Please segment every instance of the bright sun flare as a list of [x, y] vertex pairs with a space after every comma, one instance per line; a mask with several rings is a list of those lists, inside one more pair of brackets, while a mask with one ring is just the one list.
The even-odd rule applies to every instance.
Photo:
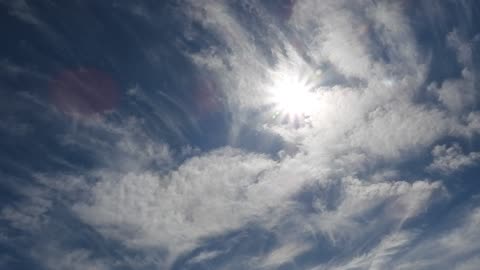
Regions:
[[301, 80], [300, 76], [295, 76], [294, 74], [283, 73], [275, 75], [274, 82], [271, 88], [272, 102], [275, 106], [275, 110], [279, 113], [294, 117], [301, 116], [308, 116], [313, 113], [315, 106], [315, 95], [310, 91], [311, 89], [307, 82]]

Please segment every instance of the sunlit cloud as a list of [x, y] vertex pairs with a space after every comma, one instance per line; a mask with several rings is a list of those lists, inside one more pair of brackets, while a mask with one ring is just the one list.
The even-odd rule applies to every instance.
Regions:
[[0, 137], [0, 194], [3, 202], [0, 211], [0, 249], [8, 255], [0, 257], [1, 269], [137, 269], [315, 269], [471, 269], [478, 261], [480, 187], [475, 182], [479, 167], [480, 112], [477, 95], [479, 38], [476, 15], [480, 8], [474, 1], [445, 2], [316, 0], [240, 1], [197, 0], [120, 3], [108, 1], [100, 3], [67, 3], [0, 0], [0, 5], [8, 11], [3, 19], [10, 38], [4, 45], [5, 56], [0, 61], [0, 84], [5, 97], [1, 100]]
[[315, 93], [317, 90], [307, 74], [303, 73], [302, 75], [302, 70], [292, 68], [292, 69], [283, 68], [285, 69], [274, 70], [270, 76], [271, 85], [267, 85], [267, 93], [266, 102], [271, 104], [271, 112], [278, 121], [295, 122], [293, 121], [306, 122], [310, 116], [317, 113], [318, 111], [319, 102], [317, 101], [318, 97]]

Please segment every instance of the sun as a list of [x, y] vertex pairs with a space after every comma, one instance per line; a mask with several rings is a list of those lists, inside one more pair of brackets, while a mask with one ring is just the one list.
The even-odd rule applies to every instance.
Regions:
[[275, 113], [285, 115], [291, 117], [308, 117], [316, 110], [315, 95], [312, 91], [312, 86], [298, 74], [285, 72], [280, 73], [275, 73], [273, 77], [273, 82], [269, 90], [270, 100], [273, 105]]

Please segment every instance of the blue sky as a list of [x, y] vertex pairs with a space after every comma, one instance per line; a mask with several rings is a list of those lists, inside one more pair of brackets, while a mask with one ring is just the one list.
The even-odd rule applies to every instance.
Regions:
[[56, 1], [0, 0], [0, 27], [3, 37], [0, 47], [0, 269], [79, 269], [96, 270], [119, 269], [228, 269], [335, 270], [360, 269], [477, 269], [480, 262], [480, 118], [478, 83], [480, 56], [480, 5], [474, 0], [415, 1], [345, 0], [274, 0]]

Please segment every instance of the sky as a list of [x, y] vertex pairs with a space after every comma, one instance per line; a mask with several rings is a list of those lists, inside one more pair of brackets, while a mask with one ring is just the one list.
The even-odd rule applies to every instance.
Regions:
[[479, 103], [480, 47], [480, 2], [473, 0], [243, 0], [69, 0], [0, 0], [0, 167], [0, 269], [78, 270], [148, 269], [185, 270], [280, 270], [441, 269], [476, 270], [480, 262], [480, 113]]

